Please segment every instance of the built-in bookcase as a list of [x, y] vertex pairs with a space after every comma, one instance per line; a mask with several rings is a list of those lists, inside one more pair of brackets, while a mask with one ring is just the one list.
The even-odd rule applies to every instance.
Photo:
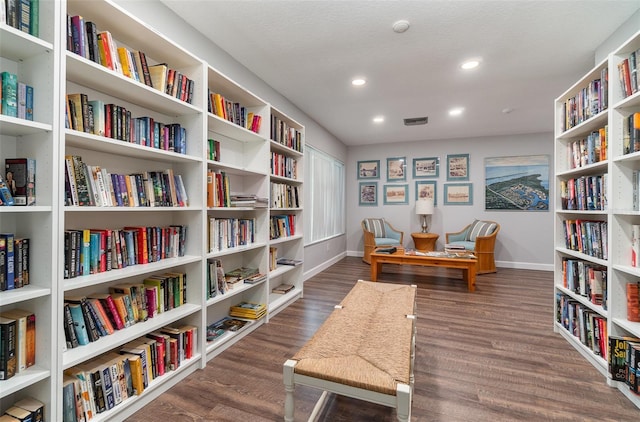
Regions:
[[[640, 32], [607, 57], [555, 101], [555, 180], [556, 184], [554, 288], [556, 317], [554, 329], [564, 337], [607, 378], [608, 383], [620, 389], [636, 406], [640, 407], [640, 401], [624, 383], [611, 380], [608, 367], [608, 336], [640, 337], [640, 323], [627, 320], [627, 283], [640, 281], [640, 269], [631, 265], [631, 229], [633, 224], [640, 224], [640, 213], [633, 205], [634, 189], [633, 172], [640, 169], [640, 153], [625, 153], [623, 146], [628, 140], [628, 116], [640, 110], [640, 92], [625, 98], [620, 85], [618, 64], [640, 49]], [[570, 268], [577, 269], [572, 277]], [[600, 288], [604, 298], [599, 300]]]
[[4, 178], [4, 163], [6, 158], [35, 158], [37, 168], [36, 181], [37, 185], [35, 206], [0, 207], [0, 233], [10, 233], [30, 240], [30, 285], [17, 289], [0, 292], [0, 313], [17, 308], [29, 310], [35, 314], [37, 336], [35, 365], [7, 380], [0, 382], [0, 414], [17, 401], [26, 397], [36, 398], [45, 404], [45, 418], [54, 421], [56, 412], [56, 372], [58, 355], [55, 351], [57, 326], [53, 317], [57, 310], [57, 281], [56, 277], [58, 246], [57, 232], [58, 216], [57, 176], [59, 169], [57, 141], [59, 135], [57, 102], [60, 73], [59, 66], [60, 56], [58, 36], [59, 31], [60, 7], [58, 2], [41, 2], [39, 14], [39, 36], [35, 37], [11, 27], [4, 23], [0, 23], [0, 70], [14, 73], [19, 81], [34, 88], [33, 121], [0, 115], [0, 158], [1, 172]]

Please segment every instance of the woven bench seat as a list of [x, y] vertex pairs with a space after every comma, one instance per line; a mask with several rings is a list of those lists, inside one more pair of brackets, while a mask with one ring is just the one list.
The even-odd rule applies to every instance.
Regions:
[[[287, 400], [285, 404], [285, 421], [293, 421], [293, 389], [295, 384], [302, 384], [397, 408], [398, 420], [408, 420], [413, 382], [413, 362], [415, 326], [414, 322], [416, 290], [415, 286], [407, 286], [359, 280], [353, 288], [308, 342], [285, 364], [284, 371]], [[405, 403], [398, 405], [399, 396]]]

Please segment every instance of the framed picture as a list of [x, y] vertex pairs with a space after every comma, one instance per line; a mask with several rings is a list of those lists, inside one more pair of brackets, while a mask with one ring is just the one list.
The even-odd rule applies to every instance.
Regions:
[[549, 211], [549, 179], [550, 159], [549, 155], [531, 155], [527, 156], [513, 156], [485, 158], [485, 210], [543, 211]]
[[392, 158], [387, 158], [387, 181], [406, 181], [406, 157], [394, 157]]
[[473, 205], [473, 194], [472, 183], [452, 183], [450, 184], [444, 184], [444, 205]]
[[469, 154], [455, 154], [451, 155], [447, 155], [447, 181], [462, 181], [469, 180]]
[[402, 185], [384, 185], [384, 205], [404, 204], [408, 204], [408, 184]]
[[437, 178], [439, 175], [439, 157], [429, 157], [425, 158], [413, 158], [413, 178]]
[[377, 206], [378, 201], [377, 196], [377, 182], [360, 182], [359, 187], [360, 196], [359, 199], [359, 206]]
[[417, 201], [421, 199], [428, 198], [432, 198], [434, 202], [434, 206], [437, 205], [437, 186], [436, 181], [415, 181], [415, 200]]
[[380, 160], [369, 160], [367, 161], [358, 161], [357, 163], [358, 179], [380, 179]]

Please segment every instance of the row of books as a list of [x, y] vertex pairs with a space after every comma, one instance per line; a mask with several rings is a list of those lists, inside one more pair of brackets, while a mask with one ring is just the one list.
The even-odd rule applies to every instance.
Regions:
[[607, 268], [587, 262], [582, 260], [565, 257], [562, 260], [562, 277], [564, 287], [586, 298], [593, 303], [598, 305], [602, 305], [603, 309], [607, 309]]
[[626, 285], [627, 313], [627, 320], [634, 322], [640, 322], [640, 282], [628, 282]]
[[3, 419], [4, 422], [22, 422], [27, 421], [36, 422], [40, 422], [44, 421], [44, 403], [32, 397], [27, 397], [13, 403], [5, 412], [5, 416], [12, 418], [13, 419]]
[[121, 229], [95, 229], [65, 230], [64, 235], [64, 278], [72, 278], [124, 268], [134, 265], [151, 263], [166, 259], [184, 256], [187, 231], [187, 226], [176, 225], [162, 227], [154, 226], [126, 226]]
[[213, 114], [223, 119], [254, 132], [259, 133], [262, 121], [262, 116], [248, 111], [248, 109], [239, 103], [226, 99], [223, 95], [208, 90], [208, 112]]
[[567, 219], [562, 223], [565, 239], [566, 248], [583, 253], [590, 256], [604, 260], [608, 259], [608, 250], [607, 235], [608, 227], [606, 221], [571, 219]]
[[225, 317], [207, 326], [207, 342], [212, 342], [221, 338], [228, 333], [235, 333], [241, 331], [245, 327], [249, 326], [252, 322], [252, 321], [236, 318], [229, 317]]
[[5, 206], [32, 206], [36, 205], [36, 160], [29, 158], [8, 158], [4, 159], [5, 177], [4, 179], [0, 173], [0, 205]]
[[295, 230], [296, 222], [296, 216], [292, 214], [287, 214], [285, 215], [277, 215], [271, 216], [270, 221], [270, 239], [278, 239], [278, 238], [294, 236], [296, 234]]
[[230, 182], [229, 177], [225, 172], [221, 171], [217, 172], [211, 169], [207, 169], [207, 208], [218, 207], [227, 207], [231, 206], [230, 191]]
[[640, 393], [640, 338], [620, 336], [609, 336], [609, 347], [610, 351], [608, 361], [609, 371], [612, 380], [625, 383], [631, 391], [637, 394]]
[[271, 199], [270, 204], [272, 208], [296, 208], [300, 207], [299, 189], [298, 186], [281, 183], [270, 182], [270, 197]]
[[209, 217], [209, 236], [208, 240], [209, 248], [209, 252], [217, 252], [228, 249], [252, 244], [256, 241], [257, 229], [257, 223], [255, 218], [221, 218]]
[[30, 284], [29, 276], [30, 274], [30, 239], [22, 237], [16, 236], [12, 233], [0, 233], [0, 291], [11, 290], [21, 288]]
[[249, 319], [256, 320], [261, 318], [266, 315], [266, 311], [267, 309], [266, 304], [243, 301], [239, 303], [230, 307], [229, 316], [239, 318]]
[[272, 152], [270, 164], [271, 164], [271, 174], [278, 176], [294, 179], [298, 179], [298, 171], [297, 160], [293, 158], [287, 156], [276, 152]]
[[626, 154], [638, 152], [640, 151], [640, 112], [635, 112], [623, 119], [623, 153]]
[[259, 272], [259, 268], [240, 267], [225, 273], [221, 260], [217, 259], [208, 260], [206, 284], [207, 282], [206, 298], [210, 299], [219, 295], [223, 295], [234, 289], [239, 284], [257, 284], [267, 279], [266, 274]]
[[162, 123], [149, 116], [133, 117], [131, 111], [122, 106], [110, 103], [106, 104], [101, 100], [89, 100], [88, 95], [83, 93], [66, 94], [65, 124], [66, 128], [75, 130], [139, 145], [182, 154], [186, 154], [187, 133], [185, 128], [178, 123]]
[[0, 14], [0, 23], [5, 23], [10, 26], [36, 37], [39, 37], [39, 0], [5, 0], [0, 3], [1, 7]]
[[0, 312], [0, 380], [6, 380], [12, 378], [16, 374], [24, 371], [30, 367], [34, 366], [36, 362], [36, 315], [31, 311], [24, 309], [14, 309]]
[[182, 176], [174, 173], [172, 168], [160, 171], [145, 171], [141, 173], [125, 174], [109, 173], [107, 169], [96, 165], [88, 165], [83, 161], [81, 156], [67, 155], [65, 159], [65, 205], [72, 206], [121, 207], [188, 207], [188, 198]]
[[0, 106], [0, 113], [9, 116], [32, 121], [34, 120], [34, 88], [27, 84], [18, 80], [17, 74], [5, 71], [0, 74], [1, 78], [2, 88]]
[[580, 342], [588, 348], [595, 354], [607, 360], [608, 352], [607, 348], [608, 346], [607, 322], [604, 317], [586, 307], [576, 300], [572, 299], [568, 296], [561, 293], [556, 293], [556, 300], [557, 312], [556, 319], [567, 331], [580, 340]]
[[299, 152], [303, 152], [303, 143], [302, 132], [293, 127], [289, 126], [289, 124], [277, 116], [272, 114], [271, 117], [271, 132], [270, 136], [272, 140], [283, 145]]
[[153, 380], [179, 368], [185, 360], [193, 358], [197, 351], [197, 327], [191, 325], [167, 326], [130, 342], [115, 350], [68, 369], [64, 371], [63, 384], [63, 422], [90, 421], [99, 414], [112, 409], [133, 396], [142, 394], [151, 384]]
[[578, 177], [560, 181], [561, 205], [563, 210], [606, 210], [608, 205], [607, 196], [607, 186], [608, 174], [600, 175], [591, 175]]
[[623, 97], [625, 98], [636, 93], [640, 87], [640, 76], [637, 69], [640, 59], [640, 49], [632, 52], [617, 65], [618, 69], [618, 77]]
[[597, 130], [593, 131], [585, 138], [573, 141], [567, 143], [567, 148], [568, 168], [573, 169], [582, 167], [607, 160], [608, 130], [608, 124], [606, 126]]
[[220, 146], [221, 145], [220, 141], [209, 138], [207, 141], [207, 159], [213, 161], [221, 161], [221, 157]]
[[260, 197], [255, 194], [246, 193], [238, 192], [231, 192], [230, 197], [230, 206], [233, 207], [263, 208], [267, 208], [269, 200], [264, 197]]
[[152, 64], [144, 52], [129, 49], [122, 46], [118, 47], [110, 31], [99, 31], [94, 22], [87, 21], [80, 15], [67, 16], [67, 50], [103, 66], [109, 69], [187, 103], [192, 103], [195, 85], [195, 81], [164, 63]]
[[140, 283], [120, 284], [109, 287], [109, 293], [95, 293], [85, 296], [65, 296], [64, 302], [64, 326], [66, 345], [68, 349], [89, 344], [120, 330], [131, 326], [139, 322], [143, 322], [160, 314], [176, 308], [186, 303], [186, 273], [166, 273], [148, 277]]
[[563, 111], [564, 117], [562, 130], [565, 131], [572, 128], [605, 110], [608, 108], [608, 67], [602, 69], [600, 77], [589, 82], [588, 86], [582, 89], [573, 97], [566, 100], [563, 104]]

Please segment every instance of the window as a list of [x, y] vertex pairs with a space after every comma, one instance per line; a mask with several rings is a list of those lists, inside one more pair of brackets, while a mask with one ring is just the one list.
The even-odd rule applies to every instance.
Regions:
[[306, 144], [306, 151], [305, 171], [304, 182], [305, 199], [304, 208], [304, 231], [305, 245], [312, 244], [338, 235], [345, 234], [345, 172], [344, 163]]

